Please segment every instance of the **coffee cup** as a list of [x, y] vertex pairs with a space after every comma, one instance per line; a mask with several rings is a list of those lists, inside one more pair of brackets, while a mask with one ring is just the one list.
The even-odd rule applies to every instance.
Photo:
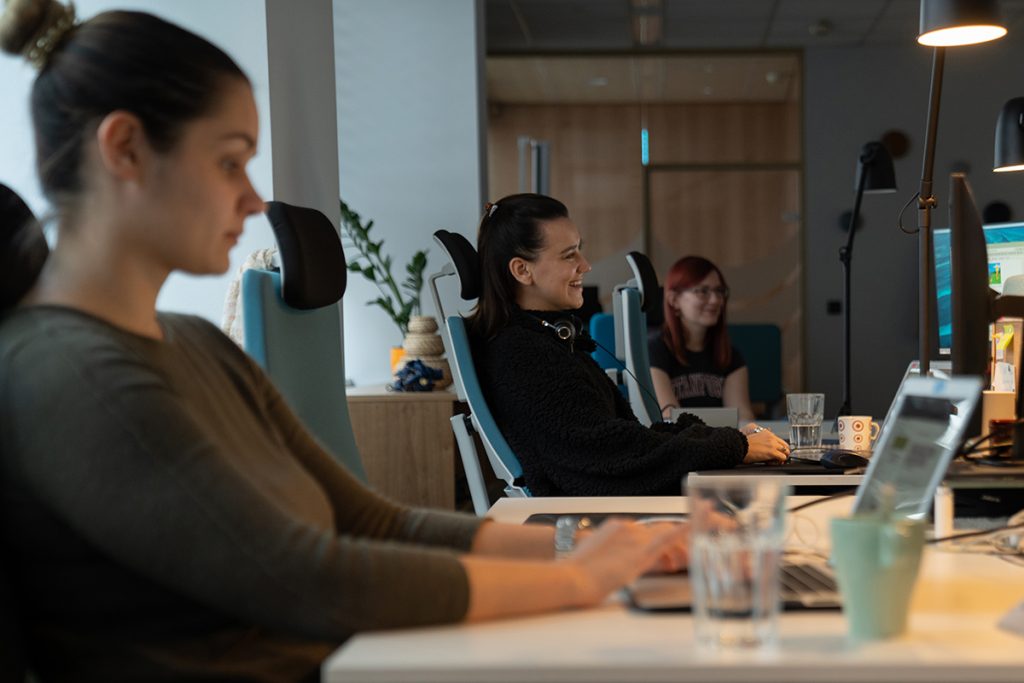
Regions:
[[873, 441], [878, 435], [880, 428], [879, 423], [872, 421], [871, 416], [839, 416], [838, 424], [839, 447], [844, 450], [859, 451], [871, 451]]
[[924, 523], [918, 520], [889, 521], [875, 517], [855, 517], [831, 519], [832, 560], [835, 568], [850, 636], [856, 640], [868, 640], [897, 636], [906, 630], [911, 592], [917, 577], [924, 541]]

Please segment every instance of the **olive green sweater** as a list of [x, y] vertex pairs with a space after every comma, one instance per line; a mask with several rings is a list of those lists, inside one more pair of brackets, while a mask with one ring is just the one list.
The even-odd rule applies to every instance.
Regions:
[[259, 368], [213, 325], [192, 316], [160, 314], [164, 341], [134, 335], [79, 311], [44, 305], [12, 311], [0, 324], [0, 558], [10, 574], [33, 667], [42, 681], [217, 680], [287, 681], [309, 676], [331, 650], [356, 631], [457, 621], [468, 607], [468, 583], [456, 552], [467, 550], [480, 523], [476, 518], [402, 508], [366, 489], [312, 439]]

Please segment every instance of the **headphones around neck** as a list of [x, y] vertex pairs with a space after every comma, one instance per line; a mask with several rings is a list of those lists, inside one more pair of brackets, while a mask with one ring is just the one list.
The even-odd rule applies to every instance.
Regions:
[[575, 340], [577, 335], [577, 331], [576, 327], [570, 319], [560, 319], [552, 323], [538, 317], [535, 318], [541, 323], [541, 325], [552, 330], [559, 339], [567, 342], [571, 345]]

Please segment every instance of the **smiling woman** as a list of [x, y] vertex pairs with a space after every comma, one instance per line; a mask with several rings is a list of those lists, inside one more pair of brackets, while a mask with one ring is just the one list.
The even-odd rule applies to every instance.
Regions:
[[511, 195], [487, 206], [480, 225], [478, 247], [481, 264], [481, 293], [469, 326], [474, 338], [474, 357], [486, 397], [503, 434], [522, 464], [527, 487], [537, 495], [678, 495], [683, 475], [692, 470], [729, 468], [743, 461], [783, 460], [788, 452], [787, 444], [765, 430], [744, 435], [735, 429], [711, 429], [689, 415], [677, 423], [662, 423], [648, 429], [638, 422], [627, 402], [589, 355], [597, 347], [573, 312], [583, 304], [582, 283], [591, 266], [583, 254], [580, 233], [563, 203], [540, 194]]
[[754, 417], [749, 397], [749, 383], [747, 367], [739, 351], [731, 345], [726, 324], [727, 307], [730, 291], [720, 270], [710, 260], [697, 256], [688, 256], [678, 260], [669, 271], [665, 279], [663, 303], [665, 321], [661, 335], [649, 341], [652, 380], [660, 404], [666, 412], [678, 407], [708, 407], [725, 406], [737, 408], [741, 420], [750, 420]]

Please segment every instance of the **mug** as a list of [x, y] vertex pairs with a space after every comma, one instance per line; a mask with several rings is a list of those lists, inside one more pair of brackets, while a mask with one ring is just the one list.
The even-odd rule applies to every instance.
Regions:
[[839, 416], [838, 421], [839, 449], [855, 451], [870, 451], [873, 440], [878, 436], [880, 428], [879, 423], [872, 421], [871, 416]]
[[893, 637], [906, 631], [911, 593], [917, 577], [924, 541], [925, 523], [919, 520], [890, 521], [868, 516], [831, 519], [832, 560], [851, 637], [857, 641]]

